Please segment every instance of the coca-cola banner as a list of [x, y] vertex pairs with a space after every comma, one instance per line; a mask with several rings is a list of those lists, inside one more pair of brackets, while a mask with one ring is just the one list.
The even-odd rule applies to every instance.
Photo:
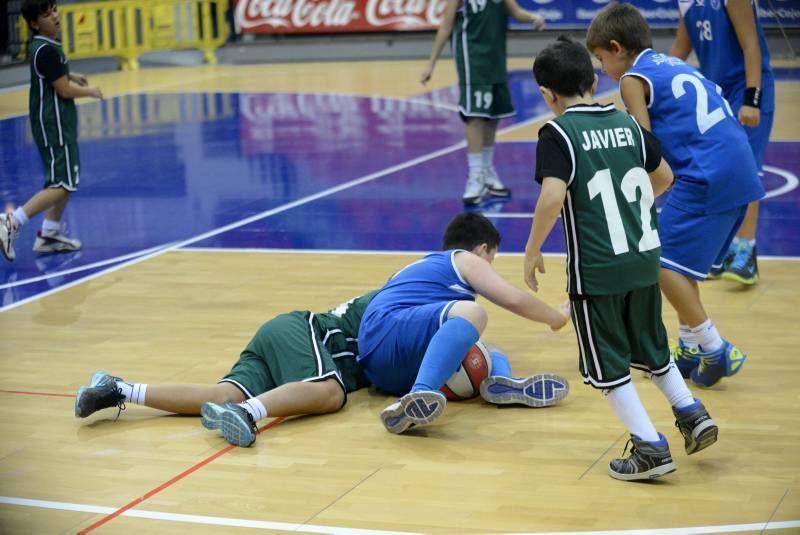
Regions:
[[[237, 0], [235, 10], [235, 19], [238, 32], [272, 34], [401, 31], [430, 30], [437, 29], [447, 0]], [[548, 28], [586, 28], [598, 11], [612, 0], [518, 0], [521, 7], [540, 13], [545, 19]], [[759, 15], [764, 26], [800, 26], [800, 7], [797, 0], [773, 0], [759, 3]], [[639, 8], [652, 27], [676, 27], [678, 19], [677, 0], [633, 0], [629, 2]], [[525, 28], [529, 26], [509, 18], [509, 28]], [[716, 3], [724, 0], [694, 0]]]
[[438, 27], [446, 0], [238, 0], [235, 7], [235, 19], [237, 30], [243, 33], [263, 33], [270, 34], [303, 33], [364, 32], [387, 31], [429, 30]]

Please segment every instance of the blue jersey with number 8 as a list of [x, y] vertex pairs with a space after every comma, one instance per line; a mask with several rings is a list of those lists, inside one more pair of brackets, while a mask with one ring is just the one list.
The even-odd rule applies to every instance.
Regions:
[[647, 103], [652, 131], [662, 145], [662, 150], [677, 179], [667, 202], [687, 212], [702, 214], [720, 213], [761, 198], [765, 192], [759, 179], [755, 161], [743, 128], [735, 117], [717, 85], [704, 77], [694, 68], [677, 58], [655, 53], [647, 48], [637, 58], [633, 65], [623, 76], [633, 76], [643, 79], [649, 87], [649, 99]]

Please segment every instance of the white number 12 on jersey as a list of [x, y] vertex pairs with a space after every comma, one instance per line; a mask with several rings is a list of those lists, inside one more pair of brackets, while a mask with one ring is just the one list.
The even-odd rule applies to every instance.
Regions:
[[[640, 215], [642, 235], [637, 248], [641, 252], [651, 250], [660, 246], [660, 241], [657, 230], [652, 227], [651, 209], [654, 202], [654, 195], [649, 177], [645, 170], [639, 167], [634, 167], [625, 174], [620, 184], [621, 190], [626, 200], [630, 203], [635, 202], [637, 189], [641, 191], [640, 208]], [[599, 193], [602, 202], [610, 237], [615, 255], [629, 252], [629, 245], [619, 209], [610, 170], [603, 169], [596, 172], [592, 178], [587, 184], [590, 199], [594, 199]]]

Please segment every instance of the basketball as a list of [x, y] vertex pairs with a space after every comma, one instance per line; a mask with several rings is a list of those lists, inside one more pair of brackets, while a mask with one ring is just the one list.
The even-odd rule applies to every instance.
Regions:
[[478, 395], [481, 382], [488, 377], [492, 367], [492, 362], [490, 352], [482, 342], [478, 341], [468, 351], [458, 369], [447, 381], [441, 389], [447, 399], [453, 401], [471, 399]]

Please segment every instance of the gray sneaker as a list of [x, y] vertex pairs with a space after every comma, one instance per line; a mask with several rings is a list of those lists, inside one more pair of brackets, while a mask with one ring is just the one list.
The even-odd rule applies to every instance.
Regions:
[[494, 167], [490, 166], [491, 167], [483, 169], [484, 181], [490, 195], [494, 197], [511, 197], [511, 190], [504, 185], [500, 179]]
[[429, 424], [441, 415], [446, 405], [446, 397], [439, 391], [417, 391], [405, 395], [382, 411], [381, 418], [385, 427], [389, 432], [398, 434], [412, 428]]
[[685, 447], [686, 453], [690, 455], [708, 447], [717, 441], [718, 435], [718, 427], [711, 418], [708, 412], [700, 401], [695, 399], [697, 406], [680, 410], [673, 407], [673, 412], [676, 418], [675, 426], [679, 429], [685, 440]]
[[256, 441], [257, 428], [254, 419], [242, 406], [234, 403], [219, 404], [206, 401], [201, 407], [202, 425], [210, 430], [221, 428], [223, 436], [229, 443], [241, 447], [248, 447]]
[[17, 233], [17, 229], [14, 224], [12, 216], [9, 214], [0, 214], [0, 250], [5, 258], [9, 261], [15, 261], [15, 251], [13, 246]]
[[626, 481], [654, 479], [677, 470], [664, 435], [659, 434], [662, 443], [647, 442], [634, 435], [627, 442], [623, 454], [624, 456], [630, 444], [630, 455], [626, 458], [613, 459], [609, 464], [608, 473], [613, 478]]
[[39, 230], [33, 248], [34, 252], [41, 253], [65, 252], [81, 250], [82, 245], [80, 240], [70, 238], [60, 231], [43, 231]]
[[552, 374], [539, 374], [528, 377], [516, 378], [497, 376], [490, 376], [483, 380], [480, 386], [480, 395], [485, 401], [495, 404], [522, 404], [531, 407], [544, 407], [553, 405], [565, 399], [569, 391], [569, 384], [565, 378]]
[[101, 371], [97, 371], [93, 375], [88, 386], [84, 386], [79, 389], [75, 398], [74, 411], [76, 417], [85, 418], [97, 411], [107, 408], [118, 407], [117, 419], [121, 411], [125, 409], [124, 400], [125, 399], [117, 385], [117, 381], [123, 381], [118, 377], [112, 376]]

